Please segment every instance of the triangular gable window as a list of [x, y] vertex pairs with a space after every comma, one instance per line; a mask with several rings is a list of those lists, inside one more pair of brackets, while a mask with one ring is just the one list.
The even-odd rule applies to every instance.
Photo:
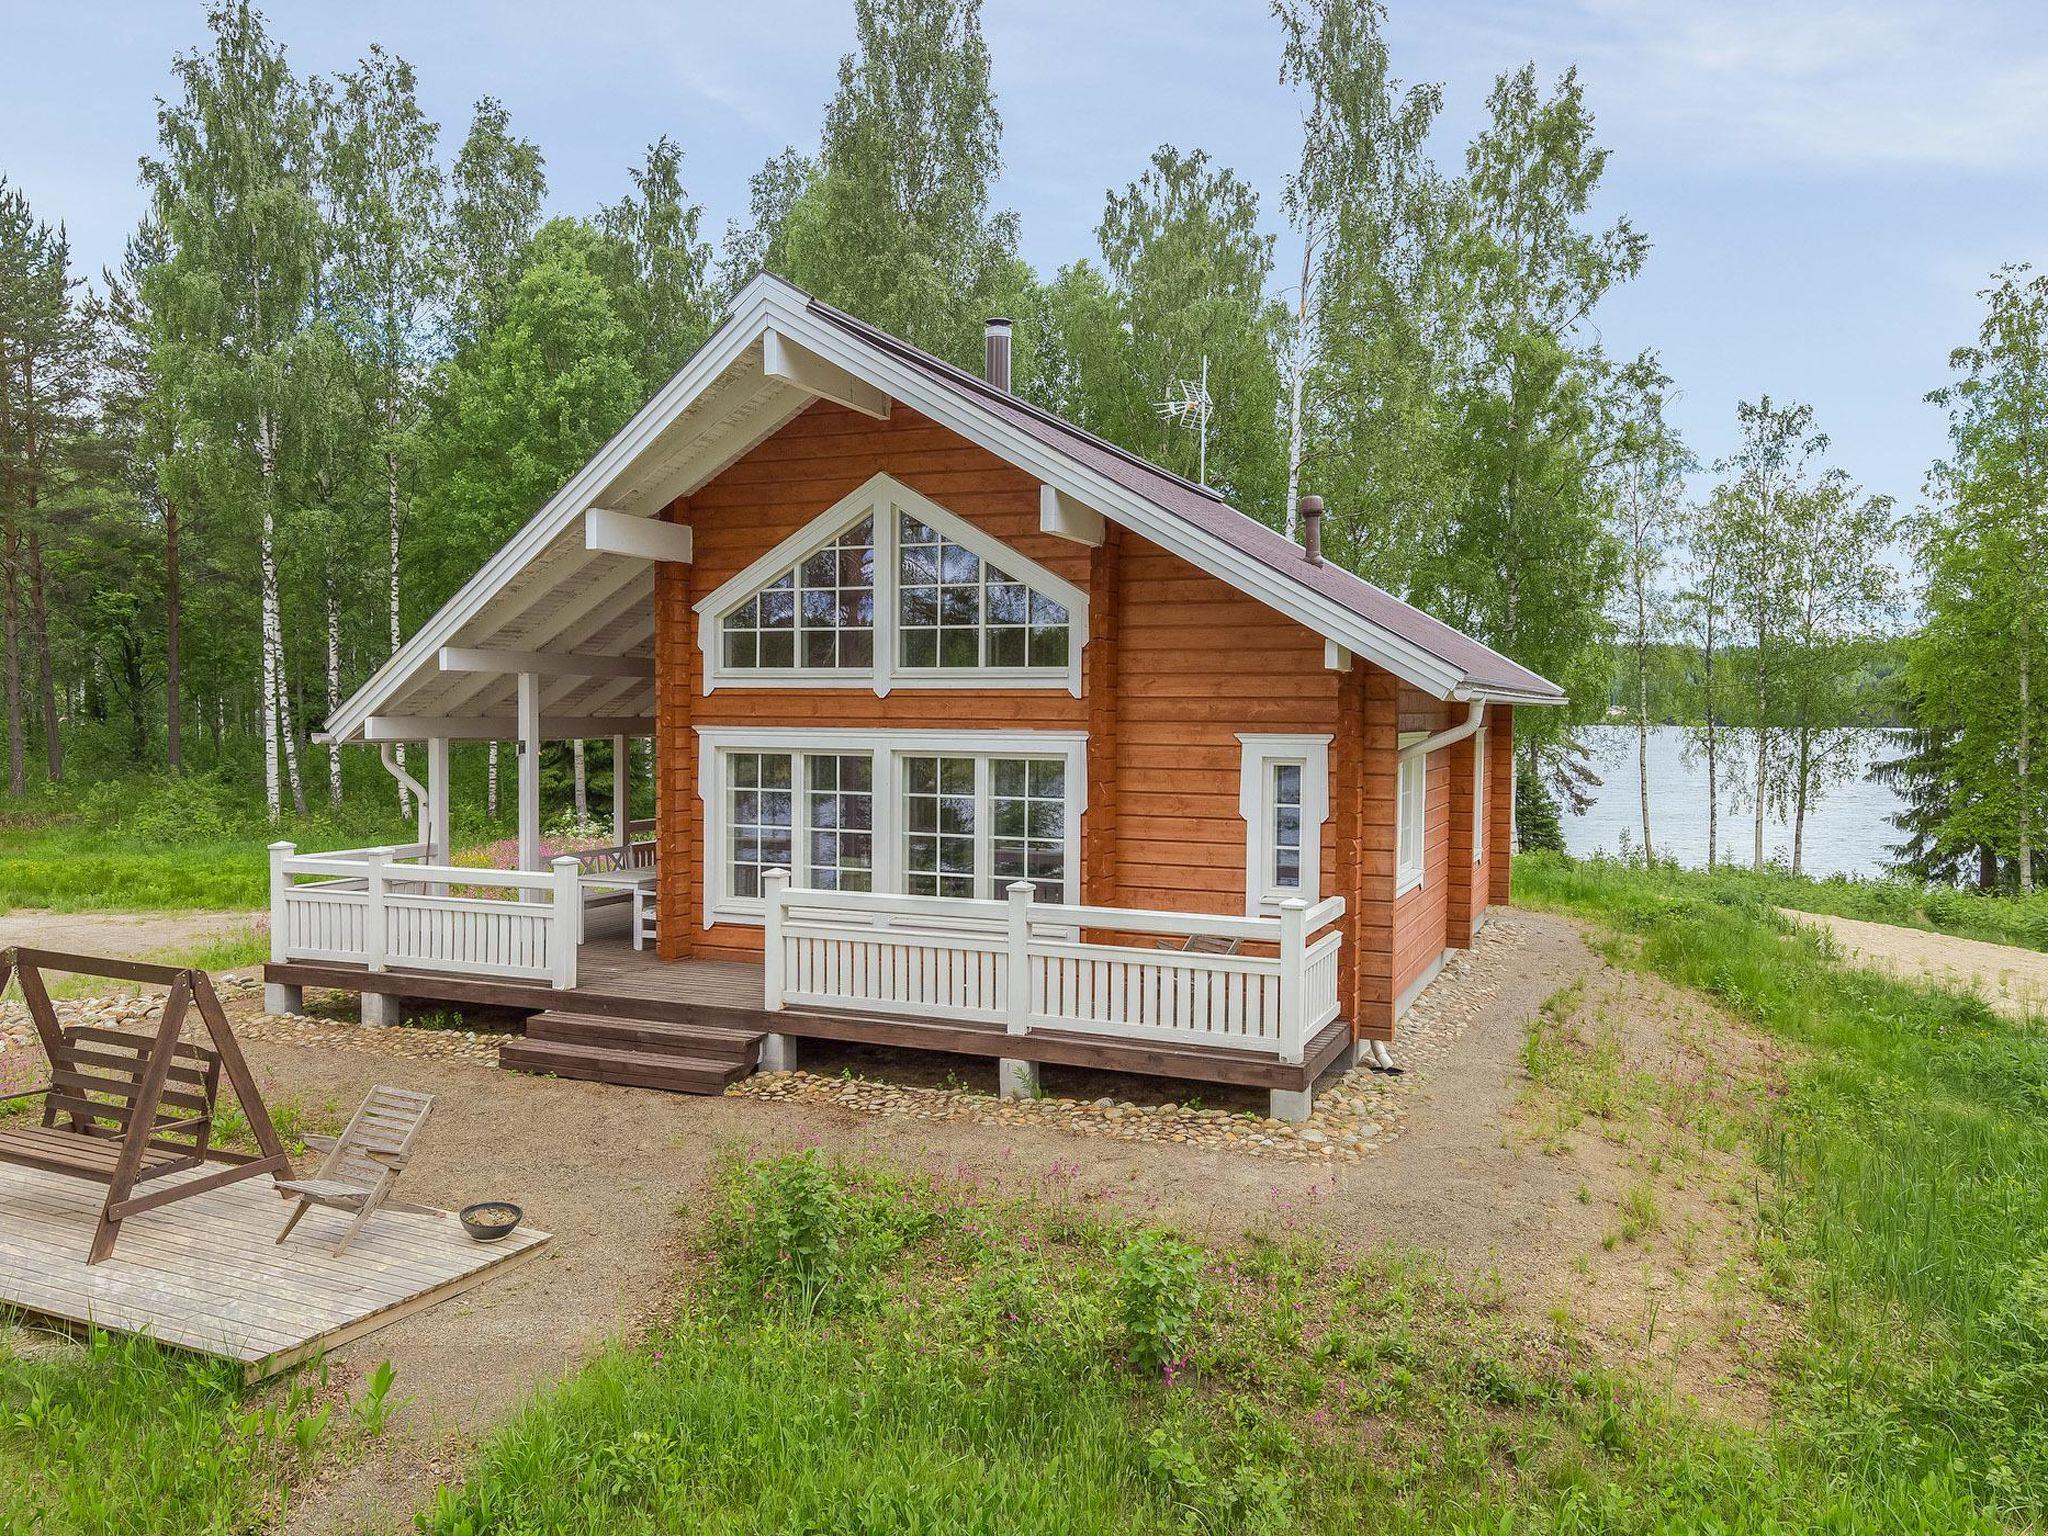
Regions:
[[871, 686], [880, 694], [894, 687], [1065, 687], [1079, 695], [1079, 657], [1086, 640], [1086, 593], [887, 475], [878, 475], [698, 603], [706, 661], [704, 686]]

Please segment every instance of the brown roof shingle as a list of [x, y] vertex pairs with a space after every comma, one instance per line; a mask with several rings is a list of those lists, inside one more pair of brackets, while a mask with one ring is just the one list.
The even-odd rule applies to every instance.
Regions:
[[1451, 626], [1336, 565], [1308, 563], [1299, 545], [1256, 519], [1231, 507], [1212, 491], [1181, 478], [834, 307], [812, 297], [810, 311], [976, 403], [997, 418], [1297, 584], [1328, 599], [1458, 671], [1469, 687], [1524, 696], [1531, 702], [1564, 702], [1559, 687]]

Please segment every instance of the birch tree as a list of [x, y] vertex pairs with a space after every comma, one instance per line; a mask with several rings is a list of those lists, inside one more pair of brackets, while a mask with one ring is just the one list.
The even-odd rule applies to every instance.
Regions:
[[1669, 617], [1663, 579], [1690, 460], [1680, 438], [1664, 417], [1669, 379], [1652, 366], [1631, 370], [1623, 380], [1620, 410], [1622, 441], [1615, 460], [1615, 533], [1621, 552], [1621, 581], [1616, 590], [1612, 618], [1633, 670], [1629, 708], [1636, 735], [1642, 844], [1645, 860], [1655, 860], [1649, 767], [1650, 689], [1653, 650], [1668, 631]]
[[[327, 279], [337, 318], [374, 389], [374, 453], [381, 468], [387, 560], [385, 590], [389, 653], [395, 653], [402, 641], [402, 551], [409, 500], [404, 471], [407, 444], [414, 429], [428, 351], [431, 308], [446, 284], [444, 177], [434, 155], [439, 129], [418, 108], [414, 70], [402, 59], [374, 45], [355, 68], [340, 75], [322, 135], [321, 179], [329, 204], [334, 256]], [[330, 693], [337, 687], [338, 616], [330, 603]], [[400, 814], [409, 813], [409, 795], [400, 785]]]
[[278, 563], [280, 401], [304, 315], [317, 255], [318, 214], [312, 190], [312, 116], [307, 96], [255, 11], [244, 1], [209, 12], [210, 48], [176, 56], [173, 69], [181, 94], [158, 113], [158, 154], [142, 162], [155, 220], [164, 233], [169, 257], [145, 279], [151, 306], [168, 316], [177, 331], [176, 366], [191, 379], [208, 440], [200, 449], [217, 490], [254, 514], [260, 600], [259, 712], [264, 739], [265, 802], [274, 818], [282, 812], [281, 764], [296, 809], [305, 806], [284, 659]]
[[1751, 765], [1752, 858], [1755, 868], [1764, 867], [1766, 819], [1770, 808], [1785, 799], [1782, 766], [1776, 757], [1777, 667], [1796, 605], [1787, 525], [1798, 501], [1812, 490], [1812, 475], [1828, 441], [1815, 427], [1812, 407], [1801, 404], [1777, 405], [1768, 395], [1737, 405], [1740, 448], [1715, 466], [1727, 481], [1723, 503], [1731, 577], [1731, 607], [1750, 655], [1749, 708], [1753, 749]]
[[1703, 759], [1706, 773], [1707, 867], [1711, 870], [1718, 863], [1723, 687], [1720, 665], [1732, 616], [1733, 563], [1731, 530], [1734, 519], [1731, 494], [1726, 487], [1716, 487], [1705, 502], [1693, 508], [1684, 540], [1684, 569], [1675, 604], [1677, 618], [1698, 658], [1698, 724], [1688, 729], [1687, 751]]

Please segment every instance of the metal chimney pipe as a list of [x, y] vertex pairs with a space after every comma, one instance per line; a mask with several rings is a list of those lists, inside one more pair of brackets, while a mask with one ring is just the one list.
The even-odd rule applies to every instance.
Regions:
[[1012, 321], [1006, 318], [992, 317], [985, 322], [985, 379], [992, 386], [1005, 392], [1011, 391], [1011, 365]]
[[1310, 564], [1320, 566], [1323, 562], [1321, 529], [1324, 506], [1322, 498], [1312, 495], [1307, 495], [1300, 498], [1299, 506], [1305, 549], [1305, 557]]

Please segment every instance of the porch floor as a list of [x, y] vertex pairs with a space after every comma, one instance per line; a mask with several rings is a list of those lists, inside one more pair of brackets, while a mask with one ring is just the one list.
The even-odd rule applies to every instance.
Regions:
[[114, 1255], [96, 1266], [86, 1262], [105, 1192], [104, 1186], [62, 1175], [0, 1164], [0, 1304], [69, 1324], [151, 1336], [165, 1344], [234, 1361], [254, 1381], [438, 1302], [529, 1259], [550, 1241], [549, 1234], [525, 1227], [494, 1244], [472, 1241], [451, 1212], [389, 1203], [374, 1215], [340, 1259], [330, 1249], [352, 1218], [350, 1213], [312, 1208], [281, 1246], [275, 1240], [289, 1210], [264, 1179], [233, 1184], [125, 1219]]
[[818, 1010], [763, 1010], [763, 976], [759, 964], [696, 960], [662, 961], [653, 951], [634, 951], [627, 941], [597, 938], [584, 943], [578, 954], [578, 987], [559, 991], [542, 982], [504, 981], [400, 970], [373, 972], [360, 965], [328, 962], [270, 963], [263, 968], [266, 982], [400, 997], [408, 999], [694, 1028], [711, 1028], [937, 1051], [1266, 1089], [1296, 1090], [1310, 1085], [1343, 1053], [1351, 1035], [1348, 1020], [1333, 1020], [1310, 1040], [1303, 1063], [1291, 1065], [1231, 1048], [1171, 1045], [1043, 1030], [1013, 1036], [996, 1025]]

